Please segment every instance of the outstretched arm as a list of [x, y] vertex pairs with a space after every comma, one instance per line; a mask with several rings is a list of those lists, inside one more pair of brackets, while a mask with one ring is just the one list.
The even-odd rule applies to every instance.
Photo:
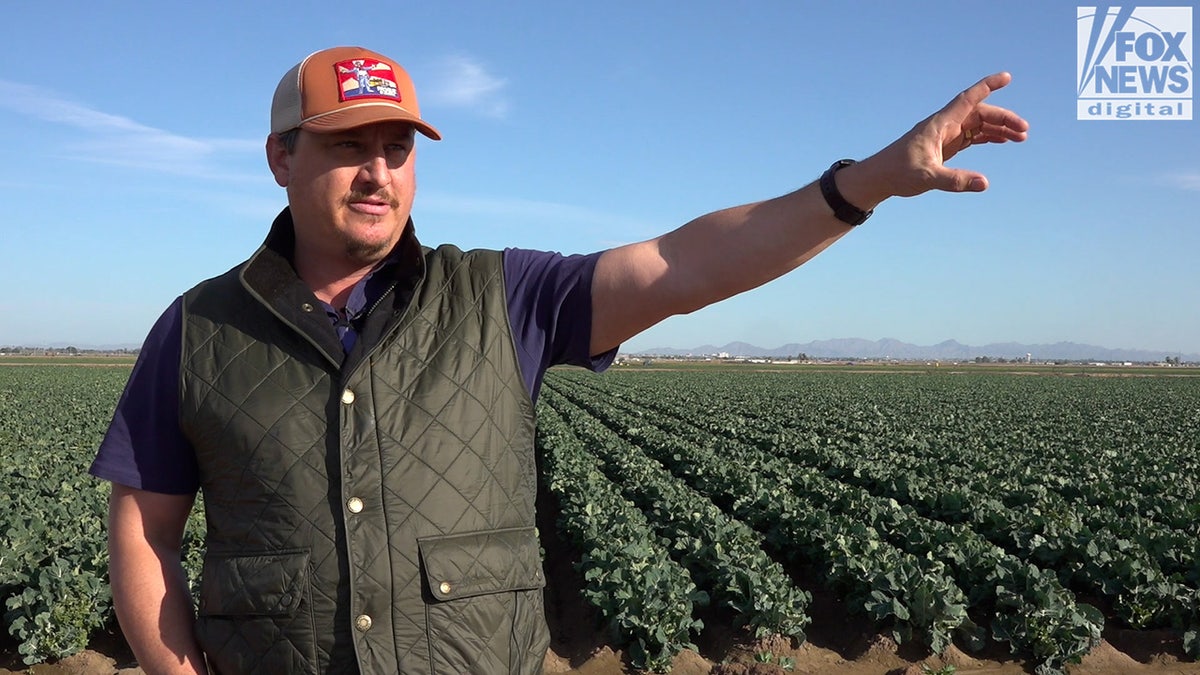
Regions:
[[[850, 230], [850, 226], [835, 218], [815, 182], [792, 193], [766, 201], [734, 207], [704, 215], [661, 237], [607, 251], [598, 260], [592, 283], [593, 311], [591, 353], [601, 354], [669, 316], [690, 312], [773, 280], [806, 262]], [[987, 178], [978, 172], [944, 166], [946, 161], [971, 145], [1025, 140], [1029, 125], [1014, 112], [985, 103], [986, 97], [1012, 80], [1006, 72], [984, 78], [897, 140], [866, 160], [836, 172], [836, 183], [843, 196], [853, 205], [867, 211], [891, 196], [914, 196], [930, 190], [981, 191], [987, 188]]]
[[110, 580], [114, 604], [120, 625], [142, 669], [149, 673], [177, 673], [198, 674], [207, 672], [203, 656], [193, 634], [194, 621], [192, 601], [180, 559], [182, 535], [194, 498], [190, 496], [168, 495], [138, 490], [114, 483], [109, 509], [109, 534]]

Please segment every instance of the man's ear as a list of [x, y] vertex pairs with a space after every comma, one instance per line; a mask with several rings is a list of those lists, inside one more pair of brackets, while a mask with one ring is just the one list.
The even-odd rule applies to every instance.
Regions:
[[278, 135], [272, 134], [267, 137], [265, 150], [268, 164], [277, 184], [281, 187], [287, 188], [290, 178], [290, 154]]

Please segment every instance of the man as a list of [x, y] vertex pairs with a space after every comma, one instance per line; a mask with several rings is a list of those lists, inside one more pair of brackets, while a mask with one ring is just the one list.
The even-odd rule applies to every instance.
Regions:
[[[673, 314], [686, 313], [767, 282], [797, 267], [861, 223], [883, 199], [938, 190], [981, 191], [988, 185], [982, 174], [944, 166], [945, 161], [973, 144], [1024, 140], [1028, 125], [1012, 112], [983, 103], [988, 94], [1009, 82], [1008, 74], [987, 76], [894, 143], [862, 163], [836, 162], [819, 181], [782, 197], [711, 213], [661, 237], [585, 257], [511, 249], [501, 252], [421, 248], [409, 217], [414, 198], [415, 132], [436, 140], [438, 131], [421, 118], [413, 85], [402, 68], [388, 57], [359, 48], [336, 48], [312, 54], [285, 75], [274, 96], [266, 153], [270, 169], [289, 199], [262, 246], [246, 263], [183, 294], [154, 325], [91, 472], [114, 483], [110, 507], [111, 582], [118, 619], [144, 670], [154, 672], [262, 672], [538, 672], [548, 643], [540, 596], [543, 583], [534, 524], [533, 403], [545, 369], [558, 362], [604, 369], [621, 342]], [[197, 616], [178, 557], [183, 528], [197, 490], [203, 490], [209, 531]], [[365, 63], [378, 84], [367, 93], [355, 78]]]

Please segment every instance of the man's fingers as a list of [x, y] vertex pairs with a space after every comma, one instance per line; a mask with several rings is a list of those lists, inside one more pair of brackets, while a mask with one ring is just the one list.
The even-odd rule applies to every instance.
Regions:
[[1009, 141], [1020, 142], [1026, 140], [1028, 134], [1024, 131], [1019, 131], [1007, 126], [987, 124], [981, 124], [975, 129], [964, 129], [964, 135], [972, 144], [993, 143], [1004, 143]]
[[986, 76], [963, 92], [967, 99], [971, 101], [973, 105], [977, 105], [983, 102], [991, 93], [1000, 89], [1006, 86], [1011, 82], [1012, 78], [1011, 74], [1007, 72], [1000, 72]]
[[1000, 72], [985, 77], [959, 94], [946, 106], [946, 110], [960, 120], [965, 119], [968, 114], [977, 109], [980, 105], [992, 92], [1004, 87], [1011, 82], [1012, 76], [1006, 72]]
[[937, 172], [934, 178], [934, 188], [950, 192], [981, 192], [987, 189], [988, 185], [986, 177], [979, 173], [962, 169], [952, 169], [943, 166], [941, 171]]
[[994, 140], [1001, 140], [1024, 141], [1029, 127], [1029, 123], [1011, 110], [988, 104], [980, 104], [976, 110], [979, 120], [981, 130], [986, 133]]

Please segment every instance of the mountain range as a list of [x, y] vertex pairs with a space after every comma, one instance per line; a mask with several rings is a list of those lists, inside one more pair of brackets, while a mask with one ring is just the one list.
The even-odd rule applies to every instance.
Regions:
[[840, 358], [918, 360], [972, 360], [978, 357], [1024, 359], [1028, 353], [1033, 360], [1159, 362], [1169, 356], [1180, 357], [1182, 361], [1200, 361], [1200, 354], [1187, 354], [1139, 349], [1117, 349], [1071, 342], [1059, 342], [1051, 344], [992, 343], [980, 346], [965, 345], [951, 339], [929, 346], [912, 344], [889, 338], [874, 341], [857, 338], [845, 338], [798, 343], [791, 343], [769, 349], [742, 342], [732, 342], [722, 346], [704, 345], [688, 349], [666, 348], [652, 348], [630, 352], [636, 355], [655, 356], [692, 356], [715, 355], [725, 353], [732, 357], [791, 357], [802, 353], [812, 358]]

